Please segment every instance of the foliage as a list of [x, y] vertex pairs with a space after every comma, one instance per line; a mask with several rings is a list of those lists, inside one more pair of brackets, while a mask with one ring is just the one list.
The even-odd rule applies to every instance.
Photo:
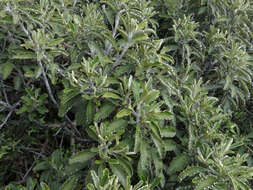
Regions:
[[252, 123], [253, 103], [252, 99], [253, 79], [252, 50], [253, 24], [253, 2], [249, 0], [203, 0], [199, 1], [189, 0], [120, 0], [81, 1], [77, 0], [1, 0], [0, 5], [0, 185], [3, 189], [51, 190], [98, 189], [110, 190], [193, 189], [224, 189], [243, 190], [252, 189], [253, 162], [252, 147]]

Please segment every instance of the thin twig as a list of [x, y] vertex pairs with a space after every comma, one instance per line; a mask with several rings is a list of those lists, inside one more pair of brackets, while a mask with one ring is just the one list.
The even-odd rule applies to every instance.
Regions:
[[[55, 124], [51, 124], [47, 125], [39, 122], [38, 121], [34, 121], [35, 123], [41, 127], [57, 128], [59, 128], [59, 130], [63, 129], [65, 130], [64, 133], [71, 136], [73, 135], [76, 140], [83, 142], [93, 142], [93, 140], [88, 139], [84, 139], [76, 136], [71, 130], [69, 130], [65, 123]], [[54, 133], [54, 136], [59, 135], [57, 134], [61, 131], [57, 131], [55, 135]]]
[[25, 183], [27, 178], [29, 174], [32, 170], [34, 167], [36, 163], [36, 160], [37, 160], [41, 157], [39, 156], [38, 156], [34, 162], [33, 162], [31, 166], [26, 172], [21, 181], [17, 182], [17, 184], [21, 184]]
[[60, 150], [62, 147], [63, 141], [65, 134], [65, 132], [63, 132], [60, 143]]
[[73, 5], [74, 8], [76, 6], [77, 0], [74, 0]]
[[14, 66], [18, 73], [25, 87], [28, 87], [28, 85], [25, 81], [24, 75], [23, 74], [19, 68], [15, 66]]
[[31, 167], [28, 169], [23, 178], [22, 181], [25, 182], [27, 177], [35, 165], [37, 163], [34, 161]]
[[2, 90], [6, 103], [9, 104], [9, 103], [6, 91], [4, 87], [2, 77], [1, 80], [1, 84]]
[[29, 30], [25, 30], [27, 29], [25, 28], [23, 23], [21, 23], [21, 26], [22, 30], [23, 30], [30, 41], [33, 41], [28, 31]]
[[[40, 66], [42, 70], [43, 79], [46, 86], [47, 90], [49, 94], [49, 96], [53, 103], [56, 105], [56, 106], [58, 110], [60, 106], [59, 105], [54, 97], [54, 96], [51, 89], [49, 82], [47, 78], [45, 70], [41, 61], [40, 59], [38, 62], [39, 67]], [[76, 129], [75, 125], [70, 119], [67, 115], [64, 115], [65, 119], [70, 123], [76, 132], [80, 135], [80, 132]], [[25, 33], [31, 42], [32, 41], [33, 41], [28, 31], [29, 30], [25, 30], [27, 29], [25, 28], [23, 23], [21, 23], [21, 27], [22, 29]], [[44, 57], [48, 60], [46, 56], [42, 56]]]
[[10, 108], [10, 105], [5, 102], [4, 102], [0, 100], [0, 104], [5, 107], [8, 108]]
[[[46, 156], [38, 152], [35, 151], [40, 149], [37, 149], [23, 146], [16, 146], [15, 148], [31, 152], [32, 153], [33, 153], [42, 157], [44, 157]], [[0, 137], [0, 141], [4, 142], [5, 143], [9, 146], [12, 146], [12, 144], [8, 142], [8, 141], [3, 138]]]
[[129, 48], [130, 47], [128, 42], [127, 42], [122, 52], [118, 58], [117, 59], [112, 67], [111, 71], [120, 64], [120, 62], [123, 57]]
[[57, 132], [52, 136], [57, 136], [63, 128], [62, 127], [57, 130]]
[[20, 101], [19, 101], [12, 106], [8, 105], [8, 107], [10, 110], [10, 111], [0, 126], [0, 131], [4, 125], [5, 125], [12, 114], [15, 110], [16, 108], [20, 103]]
[[9, 118], [12, 114], [14, 110], [11, 110], [6, 117], [0, 126], [0, 131], [2, 128], [7, 122]]
[[38, 63], [42, 70], [42, 73], [44, 81], [45, 84], [48, 92], [51, 99], [58, 109], [59, 109], [59, 105], [55, 99], [52, 92], [51, 88], [49, 84], [49, 82], [46, 75], [44, 68], [41, 61], [38, 61]]
[[8, 40], [4, 39], [4, 43], [2, 47], [2, 54], [4, 52], [6, 45], [6, 41]]
[[[47, 78], [46, 73], [43, 66], [41, 61], [38, 62], [38, 63], [40, 66], [42, 70], [43, 79], [46, 86], [47, 90], [49, 94], [49, 96], [53, 103], [56, 105], [56, 106], [58, 110], [60, 106], [59, 105], [54, 97], [53, 93], [52, 92], [51, 88], [49, 84], [49, 82]], [[68, 121], [78, 134], [80, 134], [78, 130], [76, 129], [75, 125], [70, 119], [67, 115], [64, 115], [65, 119]]]

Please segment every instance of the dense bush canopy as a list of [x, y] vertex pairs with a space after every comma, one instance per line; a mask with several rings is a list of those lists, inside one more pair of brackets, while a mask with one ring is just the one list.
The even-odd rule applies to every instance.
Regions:
[[253, 121], [253, 0], [83, 0], [0, 0], [0, 189], [13, 190], [152, 190], [202, 190], [206, 189], [221, 190], [249, 190], [253, 188]]

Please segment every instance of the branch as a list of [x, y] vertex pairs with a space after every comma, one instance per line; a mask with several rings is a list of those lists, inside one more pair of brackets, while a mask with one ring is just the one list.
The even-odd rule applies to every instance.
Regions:
[[39, 154], [38, 156], [34, 162], [33, 162], [31, 166], [26, 172], [21, 181], [17, 182], [17, 184], [22, 184], [26, 182], [27, 180], [27, 178], [29, 174], [32, 170], [36, 164], [36, 160], [37, 160], [41, 157]]
[[19, 68], [15, 65], [14, 67], [18, 73], [22, 81], [24, 86], [27, 87], [28, 87], [29, 82], [28, 85], [25, 81], [24, 75], [23, 74], [20, 69], [21, 68]]
[[58, 135], [58, 133], [59, 133], [61, 129], [62, 129], [66, 130], [64, 132], [68, 135], [72, 136], [77, 140], [83, 142], [93, 142], [95, 141], [90, 139], [86, 139], [76, 136], [67, 126], [66, 128], [66, 123], [49, 124], [47, 124], [49, 125], [41, 123], [37, 121], [34, 121], [35, 123], [41, 127], [46, 127], [54, 129], [58, 128], [57, 133], [56, 131], [56, 135], [55, 133], [54, 136]]
[[6, 103], [9, 104], [9, 103], [6, 91], [4, 87], [2, 77], [1, 80], [1, 84], [2, 90]]
[[11, 110], [6, 117], [0, 126], [0, 131], [4, 125], [5, 125], [12, 114], [14, 110]]
[[49, 84], [49, 82], [46, 75], [44, 68], [41, 61], [38, 61], [38, 63], [40, 66], [42, 70], [43, 79], [46, 86], [47, 90], [49, 94], [49, 96], [52, 101], [56, 106], [59, 110], [59, 105], [55, 99], [52, 92], [51, 88]]
[[[49, 84], [49, 82], [47, 78], [45, 70], [41, 61], [42, 60], [38, 61], [38, 65], [41, 67], [42, 71], [43, 79], [45, 84], [50, 98], [55, 105], [56, 105], [57, 109], [59, 109], [59, 105], [54, 97], [54, 96], [52, 92], [51, 88]], [[65, 119], [70, 123], [76, 132], [80, 135], [79, 131], [76, 129], [75, 125], [70, 119], [67, 115], [64, 115]], [[30, 41], [33, 41], [28, 31], [29, 30], [25, 30], [27, 29], [25, 28], [23, 23], [21, 23], [21, 27], [22, 29], [25, 33]], [[48, 57], [44, 56], [42, 57], [46, 57], [46, 58]], [[36, 51], [38, 51], [37, 49]]]
[[4, 102], [0, 100], [0, 104], [7, 108], [10, 108], [10, 105], [9, 104]]
[[23, 30], [30, 41], [33, 41], [28, 31], [29, 30], [25, 30], [27, 29], [25, 28], [23, 23], [21, 23], [21, 26], [22, 30]]
[[[20, 105], [20, 101], [19, 101], [12, 106], [8, 104], [7, 104], [7, 108], [11, 110], [10, 111], [0, 126], [0, 131], [2, 129], [4, 125], [5, 125], [12, 114], [15, 110], [18, 105]], [[5, 102], [0, 101], [0, 103], [6, 104]]]
[[111, 71], [120, 64], [120, 62], [123, 57], [129, 48], [130, 46], [128, 42], [127, 42], [122, 52], [113, 65], [111, 69]]

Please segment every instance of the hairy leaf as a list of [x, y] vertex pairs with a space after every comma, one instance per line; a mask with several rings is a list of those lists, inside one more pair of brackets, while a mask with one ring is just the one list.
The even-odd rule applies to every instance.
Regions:
[[111, 104], [104, 104], [95, 115], [94, 118], [95, 121], [99, 121], [99, 120], [107, 118], [115, 109], [115, 106]]
[[217, 179], [213, 176], [208, 176], [207, 178], [199, 182], [198, 183], [194, 190], [202, 190], [210, 188], [213, 186]]
[[90, 160], [92, 158], [97, 154], [96, 152], [92, 152], [89, 150], [84, 150], [82, 151], [77, 153], [70, 158], [69, 161], [70, 164], [81, 162], [83, 163]]

